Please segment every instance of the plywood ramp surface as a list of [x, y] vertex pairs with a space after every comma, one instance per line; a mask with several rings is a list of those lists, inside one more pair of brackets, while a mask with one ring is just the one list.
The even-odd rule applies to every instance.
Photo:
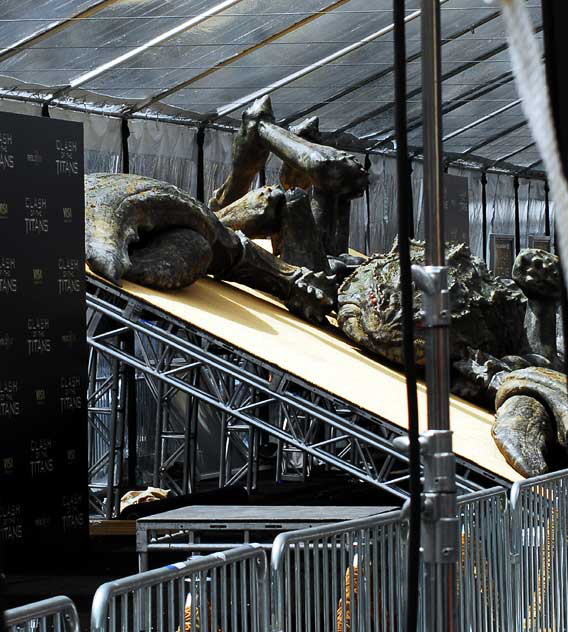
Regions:
[[[285, 307], [272, 298], [248, 288], [207, 278], [179, 291], [161, 292], [124, 281], [122, 290], [144, 301], [298, 377], [387, 420], [403, 428], [408, 426], [405, 376], [364, 355], [345, 338], [331, 328], [318, 328], [290, 314]], [[515, 481], [523, 478], [507, 464], [491, 437], [492, 415], [480, 408], [452, 396], [451, 405], [451, 425], [454, 435], [454, 449], [457, 454], [506, 480]], [[426, 394], [424, 385], [420, 383], [418, 394], [421, 428], [426, 429]]]

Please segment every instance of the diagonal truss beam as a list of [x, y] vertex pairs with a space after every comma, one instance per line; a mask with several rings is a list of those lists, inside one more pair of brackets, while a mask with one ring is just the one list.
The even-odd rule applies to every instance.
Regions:
[[[459, 95], [447, 101], [442, 108], [442, 114], [446, 115], [468, 104], [472, 101], [479, 99], [504, 86], [514, 81], [514, 77], [511, 71], [505, 73], [485, 84], [481, 84], [465, 91]], [[380, 135], [380, 140], [370, 147], [369, 150], [375, 149], [387, 144], [396, 138], [394, 127], [390, 126], [379, 131], [358, 137], [362, 140], [370, 140]], [[421, 115], [411, 119], [408, 124], [407, 131], [411, 132], [421, 127], [423, 123], [423, 119]]]
[[[391, 24], [369, 35], [361, 40], [339, 50], [299, 70], [276, 81], [261, 89], [255, 91], [222, 107], [217, 109], [216, 115], [211, 120], [215, 120], [221, 117], [226, 116], [257, 99], [270, 94], [276, 90], [310, 74], [323, 67], [339, 59], [394, 30], [394, 24]], [[418, 10], [411, 13], [405, 17], [405, 22], [410, 22], [420, 17], [422, 11]], [[450, 0], [440, 0], [441, 5]]]
[[535, 146], [536, 142], [532, 141], [532, 142], [518, 149], [516, 149], [512, 152], [506, 154], [506, 155], [502, 156], [495, 160], [494, 165], [508, 160], [512, 157], [519, 154], [528, 149]]
[[[302, 110], [294, 113], [278, 122], [283, 125], [288, 125], [299, 119], [309, 115], [321, 108], [323, 105], [327, 105], [336, 101], [376, 81], [378, 81], [394, 72], [394, 66], [390, 66], [359, 81], [349, 86], [330, 97], [326, 98], [325, 103], [318, 103]], [[459, 30], [444, 38], [441, 43], [442, 46], [456, 40], [470, 32], [479, 28], [499, 17], [500, 12], [494, 12], [464, 29]], [[408, 56], [406, 60], [407, 65], [422, 58], [422, 50]]]
[[121, 0], [98, 0], [85, 9], [78, 12], [68, 17], [51, 23], [46, 27], [28, 36], [5, 48], [0, 50], [0, 62], [6, 61], [15, 55], [30, 47], [39, 43], [45, 39], [67, 28], [77, 20], [91, 17], [100, 11], [120, 1]]
[[527, 121], [523, 119], [517, 123], [488, 137], [472, 146], [463, 153], [459, 154], [461, 158], [474, 154], [481, 149], [528, 125]]
[[446, 135], [442, 139], [443, 142], [450, 140], [488, 121], [521, 104], [521, 98], [514, 101], [482, 117], [473, 121], [466, 125]]
[[121, 55], [116, 57], [86, 73], [71, 80], [67, 86], [64, 86], [53, 93], [48, 101], [51, 101], [84, 84], [131, 59], [135, 58], [153, 47], [163, 43], [226, 10], [242, 2], [244, 0], [225, 0], [205, 11], [158, 35], [147, 42]]
[[[476, 58], [449, 71], [442, 76], [441, 81], [444, 82], [474, 67], [480, 63], [486, 61], [507, 50], [508, 46], [506, 42], [485, 52]], [[370, 111], [354, 119], [345, 125], [338, 128], [337, 133], [344, 132], [366, 121], [375, 116], [379, 116], [389, 111], [394, 107], [394, 103], [391, 102]], [[421, 94], [423, 88], [419, 87], [411, 91], [407, 94], [407, 99], [413, 98]], [[537, 34], [542, 31], [542, 25], [540, 25], [534, 30]]]
[[245, 57], [267, 45], [278, 40], [317, 19], [320, 17], [329, 13], [350, 1], [351, 0], [337, 0], [317, 12], [306, 17], [267, 37], [261, 41], [234, 54], [219, 62], [210, 68], [191, 78], [177, 84], [165, 90], [156, 93], [145, 99], [140, 103], [127, 109], [124, 115], [127, 116], [140, 111], [178, 92]]

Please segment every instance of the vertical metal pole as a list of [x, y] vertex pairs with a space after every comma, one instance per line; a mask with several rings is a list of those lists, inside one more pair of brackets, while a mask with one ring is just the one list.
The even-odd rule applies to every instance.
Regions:
[[205, 188], [204, 165], [204, 147], [205, 131], [204, 127], [200, 126], [197, 131], [196, 135], [197, 151], [197, 174], [196, 197], [200, 202], [205, 202]]
[[487, 260], [487, 175], [485, 171], [483, 171], [481, 176], [482, 194], [482, 256], [485, 262]]
[[459, 547], [455, 475], [455, 459], [453, 455], [449, 413], [449, 333], [450, 315], [443, 221], [441, 88], [440, 9], [439, 0], [422, 0], [422, 75], [424, 142], [425, 235], [426, 239], [425, 266], [414, 268], [415, 281], [423, 292], [423, 305], [426, 348], [426, 372], [428, 391], [428, 431], [421, 436], [424, 470], [424, 502], [422, 538], [424, 566], [424, 616], [428, 632], [448, 632], [456, 629], [456, 565]]
[[513, 180], [514, 192], [514, 199], [515, 211], [514, 215], [515, 227], [515, 254], [518, 255], [520, 251], [520, 218], [519, 195], [519, 180], [516, 175]]
[[549, 192], [549, 187], [548, 180], [545, 180], [544, 190], [545, 198], [545, 235], [550, 237], [550, 215]]

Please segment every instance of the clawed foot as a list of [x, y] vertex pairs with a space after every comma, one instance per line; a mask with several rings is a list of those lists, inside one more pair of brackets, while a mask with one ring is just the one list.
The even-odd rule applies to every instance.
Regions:
[[292, 293], [288, 300], [286, 301], [286, 305], [290, 311], [311, 322], [318, 323], [322, 322], [324, 318], [334, 307], [337, 290], [334, 276], [328, 276], [323, 272], [314, 273], [306, 268], [301, 268], [302, 273], [294, 282]]

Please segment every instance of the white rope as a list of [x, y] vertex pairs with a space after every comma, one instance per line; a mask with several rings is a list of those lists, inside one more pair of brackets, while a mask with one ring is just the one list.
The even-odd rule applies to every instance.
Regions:
[[548, 178], [551, 195], [555, 203], [555, 209], [557, 232], [557, 242], [561, 257], [564, 278], [568, 281], [568, 187], [563, 171], [550, 101], [545, 69], [529, 13], [524, 0], [499, 0], [506, 28], [512, 67], [523, 109], [545, 167]]

